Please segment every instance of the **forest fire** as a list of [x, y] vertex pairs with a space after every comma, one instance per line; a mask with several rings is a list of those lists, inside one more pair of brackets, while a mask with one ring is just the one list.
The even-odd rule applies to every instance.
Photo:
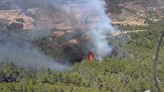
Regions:
[[[70, 51], [72, 54], [68, 54], [65, 56], [69, 56], [69, 58], [73, 57], [76, 61], [76, 59], [81, 61], [83, 57], [87, 57], [87, 59], [92, 61], [95, 59], [99, 61], [101, 61], [104, 57], [110, 55], [108, 54], [112, 52], [112, 48], [110, 47], [106, 38], [107, 38], [108, 34], [112, 33], [114, 30], [111, 24], [111, 22], [107, 15], [106, 15], [103, 5], [104, 7], [104, 3], [103, 1], [95, 0], [88, 1], [86, 0], [85, 2], [79, 1], [71, 2], [71, 4], [67, 6], [68, 10], [67, 12], [70, 12], [67, 14], [71, 16], [71, 20], [70, 24], [74, 26], [72, 26], [73, 33], [72, 34], [73, 38], [71, 38], [71, 41], [75, 42], [76, 40], [76, 43], [69, 43], [74, 45], [67, 46], [70, 47], [74, 50]], [[74, 53], [79, 53], [80, 51], [81, 55]], [[75, 56], [70, 56], [70, 55], [74, 55]], [[77, 57], [81, 56], [78, 59]], [[76, 47], [71, 47], [74, 46]]]
[[91, 52], [89, 52], [88, 55], [88, 60], [93, 61], [94, 59], [94, 54]]
[[[164, 0], [0, 0], [0, 92], [76, 92], [160, 92], [164, 92], [164, 41], [164, 19], [160, 20], [164, 14], [161, 13], [164, 11]], [[145, 22], [141, 25], [138, 25], [141, 18]], [[155, 6], [150, 4], [156, 3]], [[159, 16], [155, 15], [159, 12]], [[111, 18], [113, 22], [109, 19]], [[163, 3], [163, 5], [159, 4]], [[147, 24], [149, 25], [142, 25]]]
[[[107, 41], [108, 34], [114, 31], [113, 27], [112, 27], [110, 18], [107, 15], [105, 11], [105, 1], [101, 0], [46, 0], [48, 1], [42, 0], [37, 0], [33, 1], [31, 0], [27, 1], [23, 0], [18, 3], [12, 2], [14, 9], [19, 9], [22, 11], [17, 15], [23, 16], [27, 16], [31, 18], [24, 22], [23, 18], [18, 19], [14, 17], [13, 21], [18, 21], [25, 26], [23, 30], [28, 29], [23, 23], [31, 23], [33, 27], [26, 32], [22, 31], [13, 31], [11, 27], [9, 31], [3, 31], [0, 35], [1, 39], [7, 41], [1, 46], [0, 44], [0, 53], [6, 53], [1, 55], [0, 56], [0, 62], [6, 60], [6, 57], [10, 61], [15, 63], [16, 65], [26, 67], [34, 67], [38, 65], [38, 70], [40, 67], [42, 68], [61, 69], [59, 70], [65, 69], [66, 66], [56, 63], [56, 61], [62, 61], [71, 63], [80, 62], [84, 57], [91, 61], [97, 60], [100, 61], [105, 57], [109, 55], [112, 51], [112, 47], [108, 43], [108, 39]], [[37, 46], [35, 42], [42, 39], [51, 37], [49, 36], [54, 35], [55, 40], [52, 39], [51, 43], [57, 43], [59, 48], [51, 46], [50, 47], [48, 52], [57, 53], [52, 51], [51, 47], [55, 48], [59, 51], [60, 55], [55, 61], [40, 49], [40, 45]], [[12, 49], [12, 53], [8, 53], [8, 48]], [[6, 36], [10, 33], [10, 37]], [[55, 39], [60, 39], [59, 42]], [[43, 44], [47, 45], [47, 42]], [[28, 2], [26, 3], [23, 2]]]

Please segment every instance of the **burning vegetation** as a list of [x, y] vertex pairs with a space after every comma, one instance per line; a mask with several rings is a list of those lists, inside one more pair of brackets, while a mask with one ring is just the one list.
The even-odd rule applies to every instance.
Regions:
[[[1, 0], [0, 3], [0, 92], [48, 92], [120, 92], [146, 92], [148, 91], [157, 92], [152, 77], [153, 72], [152, 65], [152, 60], [153, 54], [156, 48], [156, 43], [159, 41], [160, 31], [164, 29], [163, 25], [164, 21], [163, 20], [156, 23], [152, 22], [146, 26], [127, 26], [121, 25], [122, 30], [130, 30], [128, 31], [118, 31], [111, 25], [111, 21], [106, 11], [106, 7], [109, 7], [110, 12], [120, 13], [120, 7], [129, 8], [126, 10], [133, 9], [138, 10], [138, 5], [140, 0], [117, 0]], [[164, 64], [163, 60], [164, 50], [163, 46], [164, 44], [161, 39], [161, 44], [159, 58], [159, 64], [157, 71], [159, 75], [155, 75], [157, 81], [158, 81], [162, 91], [164, 91], [164, 75], [163, 71]], [[105, 1], [109, 3], [110, 6], [106, 6]], [[131, 9], [129, 7], [128, 1], [132, 2], [130, 5]], [[123, 11], [123, 15], [130, 15]], [[121, 3], [125, 1], [127, 3], [121, 5]], [[155, 0], [159, 2], [163, 0]], [[137, 5], [134, 8], [133, 5]]]
[[[22, 62], [27, 63], [26, 59], [20, 59], [24, 56], [18, 56], [14, 54], [20, 52], [20, 54], [25, 55], [24, 49], [26, 49], [30, 52], [38, 57], [38, 59], [34, 59], [32, 56], [27, 59], [31, 62], [47, 62], [47, 68], [53, 68], [50, 64], [54, 62], [54, 67], [57, 60], [59, 63], [64, 62], [79, 62], [85, 58], [85, 59], [102, 61], [103, 58], [109, 55], [112, 51], [112, 47], [108, 43], [107, 37], [108, 37], [110, 33], [115, 32], [111, 24], [111, 20], [109, 18], [106, 14], [105, 9], [105, 1], [97, 0], [72, 0], [68, 1], [64, 0], [59, 1], [59, 0], [55, 1], [51, 0], [46, 1], [42, 0], [31, 1], [18, 1], [20, 0], [12, 2], [14, 9], [20, 9], [19, 11], [15, 10], [11, 10], [11, 15], [14, 14], [14, 16], [9, 16], [11, 23], [6, 24], [9, 31], [1, 31], [0, 35], [4, 41], [3, 37], [7, 37], [7, 33], [8, 34], [12, 35], [9, 37], [15, 41], [11, 41], [9, 38], [0, 49], [6, 49], [8, 44], [13, 48], [13, 55], [8, 54], [7, 55], [8, 51], [0, 50], [2, 54], [3, 53], [7, 53], [5, 58], [1, 57], [0, 62], [6, 59], [10, 59], [8, 60], [15, 63]], [[55, 46], [49, 46], [56, 49], [61, 48], [55, 53], [59, 53], [60, 56], [56, 57], [54, 61], [46, 55], [41, 50], [39, 45], [36, 46], [38, 40], [46, 38], [46, 37], [53, 42], [61, 46], [53, 45]], [[21, 50], [18, 43], [23, 44]], [[40, 61], [39, 56], [46, 57], [41, 60]], [[2, 18], [7, 15], [0, 14]], [[54, 42], [60, 39], [60, 42]], [[29, 63], [29, 68], [32, 65]], [[13, 58], [9, 58], [10, 55]], [[36, 53], [32, 51], [38, 52]], [[26, 3], [23, 2], [28, 2]]]

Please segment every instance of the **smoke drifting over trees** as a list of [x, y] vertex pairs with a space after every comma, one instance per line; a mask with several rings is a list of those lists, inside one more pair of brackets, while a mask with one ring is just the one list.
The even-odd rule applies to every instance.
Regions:
[[[108, 17], [105, 12], [105, 1], [101, 0], [10, 0], [10, 9], [21, 9], [23, 12], [30, 8], [53, 8], [58, 10], [62, 12], [66, 19], [65, 21], [68, 21], [71, 26], [73, 31], [76, 31], [80, 29], [80, 31], [76, 33], [78, 34], [72, 35], [74, 36], [78, 35], [80, 33], [87, 33], [87, 40], [88, 40], [85, 44], [81, 46], [85, 54], [86, 54], [91, 51], [95, 54], [96, 59], [100, 60], [104, 57], [108, 55], [112, 52], [112, 48], [109, 45], [107, 40], [106, 39], [107, 35], [114, 31], [114, 30], [111, 25], [111, 21]], [[12, 31], [15, 29], [14, 28], [7, 31], [6, 30], [1, 31], [0, 38], [2, 44], [0, 46], [0, 62], [7, 61], [16, 63], [18, 66], [29, 67], [38, 68], [36, 69], [43, 68], [47, 68], [63, 70], [64, 69], [69, 67], [62, 65], [56, 63], [42, 52], [38, 47], [34, 46], [33, 46], [32, 42], [36, 40], [40, 39], [49, 35], [50, 31], [48, 30], [36, 31], [23, 32], [20, 30]]]

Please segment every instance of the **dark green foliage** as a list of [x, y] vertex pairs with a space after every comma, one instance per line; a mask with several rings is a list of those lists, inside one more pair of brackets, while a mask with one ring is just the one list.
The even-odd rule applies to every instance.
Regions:
[[119, 2], [120, 4], [121, 0], [105, 0], [107, 3], [107, 11], [111, 12], [112, 13], [121, 13], [121, 7], [119, 7]]
[[30, 73], [31, 72], [23, 68], [19, 68], [17, 67], [12, 63], [0, 63], [0, 82], [6, 82], [10, 83], [11, 82], [19, 82], [28, 81], [26, 80], [32, 77], [32, 74]]
[[[126, 35], [121, 37], [110, 39], [110, 41], [113, 45], [113, 46], [117, 51], [117, 55], [109, 58], [109, 57], [105, 58], [102, 63], [96, 62], [89, 62], [86, 60], [80, 63], [76, 63], [70, 71], [60, 72], [49, 70], [34, 72], [28, 71], [28, 70], [16, 67], [13, 63], [0, 63], [0, 92], [143, 92], [147, 90], [151, 90], [152, 92], [156, 92], [156, 90], [153, 78], [152, 61], [157, 44], [158, 40], [159, 42], [160, 31], [164, 30], [163, 22], [157, 22], [159, 23], [152, 24], [144, 29], [147, 31], [135, 33], [130, 33], [127, 37]], [[164, 55], [164, 42], [161, 48], [159, 59], [158, 72], [159, 78], [161, 82], [161, 86], [162, 92], [164, 91]], [[45, 53], [49, 53], [48, 51]]]

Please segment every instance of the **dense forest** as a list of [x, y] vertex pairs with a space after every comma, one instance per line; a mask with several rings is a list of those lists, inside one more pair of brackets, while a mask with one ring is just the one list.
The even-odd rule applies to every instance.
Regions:
[[[122, 36], [111, 38], [109, 40], [112, 44], [115, 51], [117, 53], [110, 57], [105, 58], [102, 63], [96, 62], [88, 62], [88, 60], [84, 60], [80, 62], [73, 65], [71, 70], [66, 71], [62, 72], [54, 71], [50, 70], [34, 71], [28, 69], [16, 67], [13, 63], [0, 63], [0, 92], [143, 92], [147, 90], [151, 90], [152, 92], [156, 92], [156, 88], [155, 83], [153, 79], [153, 65], [152, 60], [154, 57], [156, 48], [160, 38], [161, 33], [164, 29], [164, 22], [161, 21], [156, 23], [152, 23], [147, 27], [136, 26], [135, 29], [142, 29], [146, 30], [142, 32], [137, 32], [122, 35]], [[160, 53], [158, 65], [158, 78], [159, 76], [161, 90], [164, 91], [164, 62], [164, 41], [163, 41]], [[128, 27], [129, 29], [133, 29], [135, 27]], [[51, 55], [52, 57], [56, 55]], [[43, 49], [46, 50], [46, 48]], [[51, 53], [52, 54], [56, 53]]]

